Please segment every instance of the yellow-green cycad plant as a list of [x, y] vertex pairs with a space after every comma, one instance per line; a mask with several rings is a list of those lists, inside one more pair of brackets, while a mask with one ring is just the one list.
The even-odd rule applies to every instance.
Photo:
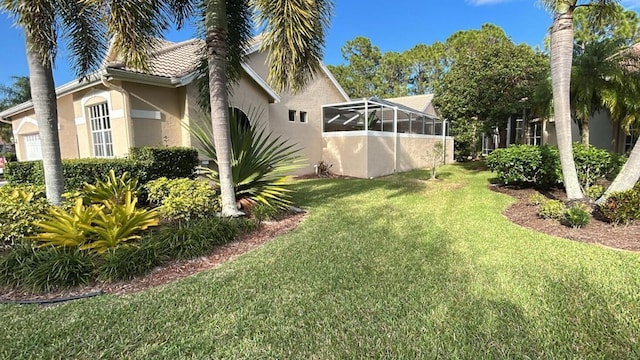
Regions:
[[95, 216], [102, 211], [100, 206], [93, 205], [89, 206], [84, 206], [81, 198], [77, 198], [73, 207], [68, 211], [58, 207], [51, 207], [49, 210], [50, 215], [42, 215], [43, 220], [34, 222], [39, 232], [36, 236], [28, 238], [40, 243], [40, 246], [65, 247], [79, 247], [86, 242], [88, 236], [86, 226], [91, 224]]
[[[276, 137], [255, 125], [241, 122], [234, 111], [230, 111], [231, 166], [236, 200], [245, 206], [257, 203], [262, 203], [275, 208], [287, 208], [291, 203], [291, 191], [290, 187], [292, 171], [301, 167], [301, 158], [295, 145], [280, 137]], [[199, 143], [199, 150], [212, 159], [217, 168], [217, 158], [212, 136], [211, 122], [208, 120], [192, 123], [189, 130]], [[217, 171], [209, 169], [201, 169], [215, 184], [219, 188], [219, 177]], [[254, 112], [252, 118], [258, 118]]]
[[123, 204], [116, 204], [108, 200], [103, 202], [105, 206], [96, 215], [91, 224], [82, 224], [79, 226], [88, 232], [89, 236], [87, 242], [80, 246], [80, 250], [89, 250], [90, 252], [103, 253], [109, 249], [125, 245], [132, 241], [140, 238], [140, 232], [158, 224], [158, 214], [156, 210], [136, 209], [137, 198], [129, 191], [125, 193]]

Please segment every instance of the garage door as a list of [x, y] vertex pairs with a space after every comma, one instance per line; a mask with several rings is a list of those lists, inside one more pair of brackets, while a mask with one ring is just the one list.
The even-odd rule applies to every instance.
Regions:
[[42, 160], [42, 154], [41, 145], [40, 141], [39, 134], [33, 134], [24, 136], [25, 143], [26, 149], [26, 160]]

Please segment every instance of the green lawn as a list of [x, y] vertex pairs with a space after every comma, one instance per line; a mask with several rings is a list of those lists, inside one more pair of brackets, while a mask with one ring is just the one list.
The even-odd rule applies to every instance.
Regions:
[[457, 166], [443, 167], [441, 182], [424, 182], [417, 179], [429, 177], [425, 170], [374, 180], [313, 180], [300, 183], [297, 203], [309, 209], [310, 215], [296, 231], [278, 238], [222, 267], [143, 293], [123, 297], [105, 296], [48, 308], [6, 305], [0, 307], [0, 358], [131, 358], [135, 359], [224, 358], [347, 358], [590, 358], [640, 358], [640, 255], [546, 236], [511, 224], [500, 214], [513, 200], [486, 188], [489, 173]]

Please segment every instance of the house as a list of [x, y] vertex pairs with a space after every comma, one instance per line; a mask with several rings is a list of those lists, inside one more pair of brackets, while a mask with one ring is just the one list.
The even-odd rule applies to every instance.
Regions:
[[[194, 146], [195, 140], [184, 125], [203, 117], [198, 105], [194, 71], [203, 42], [197, 38], [177, 43], [161, 41], [152, 55], [147, 72], [124, 67], [114, 52], [108, 52], [104, 62], [105, 66], [86, 81], [73, 81], [57, 88], [60, 144], [62, 158], [106, 158], [127, 156], [130, 147], [149, 146]], [[325, 104], [347, 103], [352, 101], [323, 64], [306, 88], [297, 94], [275, 91], [268, 83], [268, 60], [266, 52], [262, 51], [260, 38], [256, 38], [248, 51], [246, 63], [242, 65], [242, 75], [230, 94], [230, 106], [247, 115], [250, 121], [277, 135], [297, 144], [305, 161], [298, 174], [313, 173], [319, 161], [340, 161], [332, 170], [349, 175], [362, 177], [377, 176], [427, 164], [422, 161], [413, 162], [401, 159], [398, 166], [386, 163], [384, 171], [368, 172], [352, 172], [346, 164], [354, 155], [351, 148], [342, 149], [338, 157], [333, 156], [335, 149], [323, 135], [322, 111]], [[41, 160], [42, 154], [32, 103], [27, 102], [0, 112], [0, 119], [11, 122], [16, 143], [16, 152], [19, 160]], [[401, 143], [397, 151], [412, 152]], [[380, 144], [385, 153], [391, 151], [386, 144]], [[327, 151], [331, 152], [331, 158], [327, 159]], [[423, 110], [410, 109], [419, 113]]]
[[[505, 147], [511, 144], [524, 144], [557, 146], [555, 122], [553, 118], [549, 119], [527, 119], [526, 112], [522, 114], [514, 115], [509, 118], [506, 129], [490, 134], [483, 134], [482, 139], [483, 155], [487, 155], [492, 150], [499, 147]], [[620, 154], [629, 153], [637, 140], [637, 136], [635, 132], [628, 133], [612, 120], [607, 110], [599, 110], [589, 119], [589, 142], [592, 146]], [[572, 138], [574, 142], [581, 142], [580, 128], [574, 120], [571, 127], [572, 131]]]

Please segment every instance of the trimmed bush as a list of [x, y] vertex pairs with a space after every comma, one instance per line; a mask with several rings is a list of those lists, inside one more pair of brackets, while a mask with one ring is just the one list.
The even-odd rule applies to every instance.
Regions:
[[599, 199], [604, 193], [605, 192], [605, 188], [601, 185], [596, 184], [589, 187], [585, 190], [585, 195], [589, 197], [590, 199], [595, 200]]
[[[92, 184], [113, 170], [116, 176], [120, 176], [126, 172], [132, 177], [143, 183], [162, 177], [172, 178], [187, 177], [192, 177], [198, 164], [198, 155], [196, 149], [184, 148], [141, 148], [131, 151], [136, 154], [129, 158], [99, 159], [64, 159], [62, 163], [65, 182], [65, 191], [74, 191], [87, 184]], [[44, 175], [41, 161], [26, 161], [24, 162], [11, 162], [6, 164], [5, 171], [5, 179], [12, 185], [23, 184], [44, 185]]]
[[196, 168], [199, 164], [198, 153], [196, 149], [184, 147], [139, 147], [130, 149], [130, 157], [134, 160], [153, 163], [153, 167], [149, 171], [149, 180], [164, 177], [171, 178], [192, 178], [195, 174]]
[[604, 178], [612, 179], [619, 172], [626, 159], [618, 155], [612, 154], [606, 150], [597, 148], [593, 146], [586, 146], [579, 143], [573, 145], [574, 158], [579, 181], [584, 188], [588, 188], [598, 180]]
[[559, 167], [559, 157], [557, 149], [545, 146], [517, 145], [513, 145], [506, 148], [494, 150], [487, 158], [487, 165], [489, 169], [497, 173], [499, 180], [503, 183], [509, 185], [513, 184], [518, 185], [548, 187], [556, 184], [559, 180], [558, 171]]
[[[506, 185], [535, 186], [545, 188], [563, 182], [558, 150], [554, 147], [526, 145], [513, 145], [507, 148], [494, 150], [487, 158], [487, 164], [490, 170], [496, 172], [500, 181]], [[579, 180], [583, 187], [589, 187], [599, 179], [604, 178], [611, 179], [615, 177], [626, 160], [625, 157], [591, 146], [587, 147], [577, 143], [573, 145], [575, 162]]]
[[589, 224], [590, 220], [590, 214], [586, 206], [582, 205], [576, 205], [566, 210], [565, 215], [565, 220], [566, 224], [574, 228], [581, 228]]
[[184, 178], [176, 179], [168, 179], [163, 177], [149, 182], [145, 186], [148, 192], [148, 199], [151, 203], [159, 205], [158, 209], [163, 219], [168, 222], [185, 221], [210, 217], [215, 215], [221, 208], [219, 197], [212, 185], [205, 180]]
[[5, 186], [0, 188], [0, 247], [5, 246], [10, 246], [20, 241], [25, 237], [34, 235], [36, 228], [32, 223], [38, 219], [40, 215], [45, 214], [50, 206], [45, 197], [44, 187], [40, 186]]
[[536, 206], [540, 205], [541, 204], [548, 199], [545, 196], [538, 192], [535, 192], [528, 197], [528, 201], [529, 205]]
[[624, 191], [611, 193], [605, 202], [598, 207], [599, 211], [607, 221], [615, 225], [621, 224], [626, 225], [636, 219], [640, 219], [640, 194], [635, 188]]
[[538, 210], [538, 215], [545, 219], [554, 219], [558, 220], [562, 218], [565, 212], [565, 205], [561, 201], [548, 199], [548, 200], [542, 202]]

